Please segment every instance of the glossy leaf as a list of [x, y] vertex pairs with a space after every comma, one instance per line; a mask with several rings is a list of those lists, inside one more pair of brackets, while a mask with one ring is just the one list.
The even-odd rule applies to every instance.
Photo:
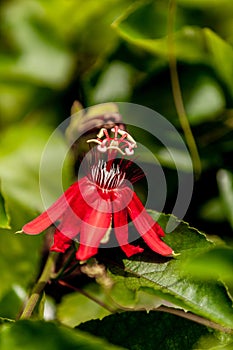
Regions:
[[[184, 275], [183, 266], [187, 258], [195, 257], [197, 253], [203, 252], [209, 249], [212, 245], [203, 234], [194, 229], [189, 227], [186, 223], [180, 222], [179, 226], [171, 233], [167, 234], [165, 238], [166, 243], [174, 249], [175, 253], [181, 254], [172, 259], [165, 259], [150, 252], [133, 257], [130, 259], [123, 259], [122, 263], [110, 265], [111, 275], [116, 284], [124, 285], [129, 290], [136, 295], [137, 291], [146, 290], [158, 297], [177, 306], [190, 311], [229, 328], [233, 328], [233, 321], [232, 304], [223, 285], [220, 285], [217, 280], [211, 282], [207, 280], [205, 281], [193, 278], [190, 274]], [[158, 219], [161, 226], [165, 228], [170, 215], [163, 215]], [[151, 211], [150, 214], [156, 218], [156, 214]], [[116, 302], [120, 303], [119, 298]]]
[[218, 339], [218, 335], [210, 331], [205, 327], [197, 324], [191, 321], [186, 320], [173, 315], [166, 314], [158, 312], [152, 312], [148, 313], [142, 312], [124, 312], [124, 313], [108, 316], [101, 320], [93, 320], [80, 325], [78, 328], [82, 330], [90, 332], [98, 336], [104, 337], [113, 343], [119, 345], [123, 345], [129, 349], [136, 349], [140, 350], [149, 349], [165, 350], [182, 349], [206, 349], [206, 347], [200, 348], [198, 344], [201, 336], [202, 341], [202, 345], [207, 344], [207, 338], [209, 343], [211, 342], [212, 346], [224, 346], [232, 342], [232, 337], [223, 335], [222, 339]]

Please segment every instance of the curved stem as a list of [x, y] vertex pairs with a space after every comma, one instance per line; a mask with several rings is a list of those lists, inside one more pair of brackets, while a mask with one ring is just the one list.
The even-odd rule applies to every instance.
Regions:
[[[209, 320], [201, 316], [194, 314], [191, 312], [186, 312], [181, 309], [174, 308], [165, 306], [159, 306], [161, 307], [149, 309], [151, 311], [164, 312], [172, 314], [189, 320], [200, 324], [207, 327], [226, 333], [233, 334], [233, 329], [225, 327], [219, 324]], [[109, 296], [111, 303], [114, 307], [106, 304], [96, 298], [87, 292], [79, 288], [73, 286], [62, 280], [59, 280], [58, 283], [64, 286], [72, 289], [80, 293], [98, 304], [107, 310], [111, 313], [123, 312], [128, 311], [145, 311], [145, 308], [139, 308], [125, 307], [119, 304], [112, 299], [110, 295]]]
[[182, 310], [168, 307], [164, 306], [161, 306], [156, 309], [153, 309], [153, 311], [158, 311], [165, 312], [176, 315], [181, 317], [211, 328], [215, 329], [219, 331], [232, 334], [233, 333], [233, 329], [225, 327], [219, 324], [204, 318], [198, 315], [194, 314], [190, 312], [186, 312]]
[[[181, 309], [177, 309], [172, 307], [164, 306], [160, 306], [156, 308], [151, 308], [150, 311], [164, 312], [167, 313], [184, 318], [210, 328], [226, 333], [233, 334], [233, 328], [228, 328], [207, 319], [201, 316], [195, 314], [191, 312], [187, 312]], [[128, 307], [124, 307], [117, 303], [111, 298], [111, 300], [115, 306], [115, 312], [134, 311], [145, 311], [146, 309], [142, 307], [134, 307], [136, 308]]]
[[20, 319], [26, 319], [30, 318], [37, 304], [41, 294], [42, 293], [54, 270], [55, 262], [57, 257], [57, 253], [53, 252], [50, 252], [48, 256], [47, 260], [41, 275], [36, 283], [30, 296], [20, 317]]
[[120, 311], [115, 309], [106, 304], [102, 301], [98, 299], [86, 291], [83, 290], [83, 289], [73, 286], [62, 280], [60, 280], [57, 282], [61, 285], [74, 290], [85, 296], [102, 307], [104, 308], [111, 313], [116, 313], [114, 312]]
[[184, 133], [185, 138], [190, 152], [193, 163], [194, 171], [196, 176], [199, 177], [201, 170], [201, 163], [197, 147], [186, 113], [183, 101], [179, 80], [177, 69], [177, 64], [174, 47], [174, 43], [173, 32], [175, 16], [176, 6], [176, 0], [170, 0], [169, 6], [168, 19], [169, 19], [168, 24], [168, 50], [169, 62], [171, 78], [172, 91], [175, 105], [179, 120]]

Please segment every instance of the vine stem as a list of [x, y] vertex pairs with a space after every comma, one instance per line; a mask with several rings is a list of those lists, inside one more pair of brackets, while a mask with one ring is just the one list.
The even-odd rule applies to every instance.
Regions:
[[57, 282], [61, 285], [74, 290], [78, 292], [91, 300], [107, 310], [111, 313], [115, 313], [115, 312], [119, 311], [119, 310], [111, 308], [109, 305], [107, 305], [103, 302], [87, 292], [80, 288], [75, 287], [62, 280], [60, 280]]
[[[141, 307], [134, 307], [136, 308], [129, 307], [125, 307], [116, 302], [110, 297], [112, 304], [114, 304], [115, 308], [116, 309], [111, 312], [115, 313], [118, 312], [118, 313], [127, 311], [134, 312], [140, 311], [161, 312], [172, 314], [179, 317], [184, 318], [207, 327], [226, 333], [231, 334], [233, 334], [233, 328], [229, 328], [221, 325], [196, 314], [172, 307], [164, 306], [162, 305], [156, 308], [151, 308], [146, 310], [145, 308]], [[89, 297], [88, 295], [85, 296]]]
[[[161, 307], [149, 309], [151, 312], [155, 311], [159, 312], [163, 312], [172, 314], [189, 320], [222, 332], [230, 334], [233, 334], [233, 329], [222, 326], [222, 325], [209, 320], [201, 316], [194, 314], [191, 312], [185, 312], [184, 310], [180, 309], [173, 308], [165, 306], [159, 306]], [[102, 307], [108, 310], [111, 314], [118, 313], [128, 311], [146, 311], [146, 308], [137, 308], [125, 307], [121, 305], [116, 302], [110, 297], [112, 303], [114, 307], [107, 305], [93, 296], [87, 292], [79, 288], [73, 286], [62, 280], [57, 281], [59, 284], [74, 290], [80, 293], [94, 302], [95, 302]]]
[[201, 162], [198, 151], [196, 143], [188, 120], [183, 101], [180, 85], [177, 69], [177, 63], [175, 53], [173, 33], [174, 23], [175, 19], [176, 5], [176, 0], [170, 0], [169, 4], [168, 21], [168, 54], [170, 70], [172, 90], [175, 105], [180, 124], [183, 130], [184, 134], [191, 156], [193, 163], [194, 172], [197, 178], [201, 175]]
[[198, 315], [194, 314], [190, 312], [186, 312], [182, 310], [178, 309], [176, 309], [164, 306], [161, 306], [154, 310], [157, 311], [165, 312], [176, 315], [189, 320], [214, 329], [219, 331], [231, 334], [233, 333], [233, 329], [232, 328], [228, 328], [216, 323]]
[[56, 258], [57, 258], [57, 253], [53, 252], [50, 252], [47, 259], [46, 263], [42, 272], [41, 275], [36, 283], [28, 300], [19, 319], [21, 320], [30, 318], [39, 300], [40, 296], [49, 280], [50, 280], [51, 276], [54, 271]]

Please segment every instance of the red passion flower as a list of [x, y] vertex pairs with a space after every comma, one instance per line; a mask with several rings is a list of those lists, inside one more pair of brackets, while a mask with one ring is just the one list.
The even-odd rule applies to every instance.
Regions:
[[173, 250], [160, 239], [165, 235], [160, 226], [146, 211], [140, 200], [129, 184], [126, 173], [127, 174], [132, 163], [129, 160], [127, 167], [124, 161], [120, 160], [116, 161], [113, 156], [114, 153], [119, 152], [124, 155], [132, 155], [136, 147], [136, 143], [128, 133], [115, 126], [111, 131], [115, 134], [112, 138], [109, 135], [107, 129], [101, 129], [96, 139], [87, 141], [97, 143], [98, 154], [105, 153], [109, 154], [107, 160], [100, 159], [89, 166], [89, 170], [86, 176], [72, 184], [56, 202], [44, 212], [32, 221], [23, 226], [22, 231], [27, 234], [39, 234], [50, 226], [55, 224], [54, 242], [50, 250], [60, 252], [65, 252], [71, 245], [73, 240], [80, 242], [76, 254], [77, 260], [84, 261], [97, 254], [100, 245], [108, 242], [113, 228], [117, 242], [127, 257], [143, 252], [143, 248], [130, 244], [129, 243], [128, 220], [129, 216], [135, 227], [147, 245], [155, 252], [165, 256], [169, 256], [173, 254]]

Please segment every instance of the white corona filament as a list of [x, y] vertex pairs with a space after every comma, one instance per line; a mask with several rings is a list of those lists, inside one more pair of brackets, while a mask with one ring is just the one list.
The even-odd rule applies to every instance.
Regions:
[[121, 172], [119, 166], [120, 165], [114, 165], [114, 163], [110, 169], [111, 170], [107, 170], [107, 164], [103, 160], [99, 160], [97, 165], [91, 167], [91, 171], [89, 179], [104, 191], [106, 191], [114, 189], [120, 187], [123, 182], [125, 178], [125, 173]]

